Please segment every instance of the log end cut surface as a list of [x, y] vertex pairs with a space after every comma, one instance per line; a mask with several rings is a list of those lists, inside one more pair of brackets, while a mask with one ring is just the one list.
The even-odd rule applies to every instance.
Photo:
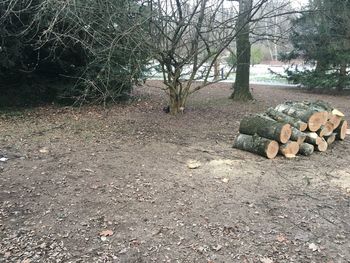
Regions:
[[344, 140], [346, 136], [348, 125], [347, 121], [345, 120], [343, 120], [340, 124], [340, 126], [336, 129], [337, 135], [337, 139]]
[[301, 122], [300, 120], [299, 125], [299, 130], [301, 131], [305, 131], [307, 129], [308, 125], [304, 122]]
[[331, 115], [329, 118], [329, 121], [333, 124], [333, 128], [335, 129], [340, 125], [342, 118], [342, 117], [332, 114]]
[[328, 143], [323, 139], [321, 143], [316, 146], [316, 149], [320, 152], [324, 152], [326, 151], [328, 147]]
[[272, 159], [275, 158], [278, 153], [279, 149], [279, 144], [275, 141], [271, 141], [271, 142], [267, 144], [266, 149], [266, 156], [268, 159]]
[[289, 141], [288, 143], [284, 144], [282, 144], [279, 148], [279, 152], [286, 157], [289, 158], [295, 157], [296, 155], [299, 151], [299, 144], [297, 142], [293, 141]]
[[290, 124], [286, 124], [281, 128], [280, 137], [280, 142], [283, 143], [287, 143], [289, 140], [292, 134], [291, 124], [290, 126]]
[[315, 131], [319, 130], [323, 124], [325, 124], [327, 121], [328, 114], [326, 114], [323, 112], [315, 112], [315, 113], [311, 115], [308, 121], [308, 126], [309, 130], [314, 132]]

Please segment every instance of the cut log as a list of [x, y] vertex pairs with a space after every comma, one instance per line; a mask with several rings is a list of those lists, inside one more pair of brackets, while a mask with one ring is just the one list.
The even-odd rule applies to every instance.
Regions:
[[285, 144], [280, 145], [279, 148], [279, 153], [287, 158], [291, 158], [295, 157], [299, 150], [299, 145], [298, 143], [293, 141], [290, 141]]
[[335, 133], [330, 134], [332, 135], [326, 136], [324, 138], [329, 146], [331, 144], [336, 140], [336, 136], [337, 134]]
[[319, 143], [319, 144], [315, 146], [315, 150], [320, 151], [318, 152], [323, 152], [327, 150], [328, 146], [328, 145], [324, 138], [321, 138], [321, 143]]
[[335, 133], [337, 133], [336, 139], [337, 138], [339, 140], [344, 140], [346, 136], [346, 133], [348, 125], [346, 120], [342, 120], [339, 126], [335, 129]]
[[299, 145], [303, 143], [304, 142], [306, 138], [306, 134], [300, 131], [294, 127], [292, 127], [292, 134], [290, 138], [291, 141], [296, 141]]
[[345, 115], [340, 111], [336, 109], [333, 109], [332, 112], [332, 114], [340, 117], [345, 117]]
[[317, 135], [317, 133], [311, 132], [307, 133], [306, 132], [306, 137], [305, 142], [306, 142], [313, 145], [318, 145], [322, 143], [322, 138]]
[[290, 138], [291, 134], [291, 127], [289, 124], [279, 123], [271, 119], [262, 116], [256, 115], [252, 116], [243, 118], [240, 124], [239, 131], [240, 133], [245, 134], [252, 135], [257, 134], [262, 137], [273, 140], [275, 140], [282, 143], [286, 143]]
[[343, 117], [345, 116], [342, 112], [337, 109], [333, 107], [327, 102], [319, 100], [318, 100], [314, 102], [307, 102], [306, 104], [310, 106], [312, 106], [320, 108], [326, 111], [330, 114], [335, 115], [339, 117]]
[[334, 129], [337, 128], [340, 123], [340, 122], [344, 116], [344, 114], [340, 111], [339, 110], [334, 108], [328, 103], [324, 101], [318, 100], [317, 101], [309, 103], [307, 104], [310, 105], [311, 105], [315, 107], [318, 107], [328, 112], [328, 118], [330, 122], [334, 124]]
[[274, 109], [276, 110], [283, 113], [293, 117], [299, 119], [308, 124], [308, 127], [310, 131], [317, 131], [321, 126], [322, 125], [327, 122], [328, 117], [328, 113], [326, 111], [322, 112], [320, 112], [312, 108], [313, 107], [309, 108], [308, 109], [296, 106], [293, 106], [293, 104], [280, 104]]
[[334, 125], [330, 122], [328, 121], [324, 126], [323, 124], [317, 132], [317, 134], [321, 137], [328, 136], [332, 134], [334, 129]]
[[327, 122], [329, 115], [329, 111], [312, 102], [294, 102], [288, 101], [287, 104], [299, 109], [309, 111], [307, 110], [312, 110], [316, 112], [320, 112], [322, 115], [322, 125], [323, 125]]
[[288, 115], [273, 109], [274, 108], [269, 108], [265, 113], [273, 119], [279, 122], [284, 122], [289, 124], [297, 129], [301, 131], [305, 131], [307, 128], [307, 123], [304, 122], [299, 119], [295, 118], [294, 118]]
[[300, 146], [299, 153], [303, 155], [307, 156], [311, 155], [314, 151], [314, 146], [311, 144], [306, 143], [302, 143]]
[[234, 142], [233, 147], [239, 149], [247, 151], [261, 155], [270, 159], [275, 158], [277, 154], [279, 149], [279, 144], [275, 141], [260, 137], [257, 135], [252, 136], [244, 134], [239, 134], [236, 138]]

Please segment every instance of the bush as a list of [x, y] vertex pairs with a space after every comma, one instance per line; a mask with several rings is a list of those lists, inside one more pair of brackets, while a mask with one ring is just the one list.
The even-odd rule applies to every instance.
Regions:
[[5, 101], [9, 95], [13, 99], [7, 101], [11, 104], [19, 103], [35, 103], [39, 101], [50, 101], [61, 98], [77, 100], [83, 102], [105, 103], [111, 100], [115, 101], [128, 95], [132, 87], [142, 75], [148, 56], [147, 47], [142, 44], [142, 32], [146, 24], [140, 23], [141, 17], [137, 14], [139, 7], [136, 0], [109, 0], [105, 1], [81, 0], [74, 1], [34, 0], [13, 0], [0, 2], [0, 15], [1, 19], [0, 30], [1, 35], [0, 58], [0, 67], [1, 101]]

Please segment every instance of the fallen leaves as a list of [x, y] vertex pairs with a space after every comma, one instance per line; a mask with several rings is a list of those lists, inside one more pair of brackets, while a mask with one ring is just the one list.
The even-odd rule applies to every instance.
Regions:
[[99, 233], [101, 240], [102, 241], [104, 242], [107, 241], [107, 237], [111, 236], [115, 233], [111, 230], [104, 230]]
[[212, 246], [212, 249], [217, 252], [218, 250], [219, 252], [222, 248], [222, 245], [219, 245], [219, 244], [215, 246]]
[[105, 237], [111, 236], [115, 233], [111, 230], [104, 230], [100, 232], [99, 235]]
[[260, 258], [260, 262], [263, 263], [273, 263], [273, 260], [269, 258], [263, 257], [265, 258]]
[[40, 151], [38, 152], [43, 153], [48, 153], [49, 151], [47, 147], [44, 147], [38, 150]]
[[224, 183], [228, 183], [229, 181], [229, 179], [227, 178], [223, 178], [222, 181]]
[[318, 251], [320, 250], [319, 246], [313, 243], [310, 243], [309, 245], [309, 249], [313, 251], [313, 252]]
[[196, 169], [200, 167], [201, 165], [202, 164], [198, 161], [194, 160], [188, 160], [187, 163], [187, 167], [190, 169]]
[[287, 238], [282, 234], [280, 234], [276, 236], [276, 239], [277, 241], [282, 243], [283, 242], [287, 242]]

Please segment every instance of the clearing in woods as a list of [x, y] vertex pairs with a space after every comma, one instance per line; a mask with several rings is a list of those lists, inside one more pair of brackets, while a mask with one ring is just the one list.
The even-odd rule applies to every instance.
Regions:
[[[3, 114], [1, 118], [0, 137], [0, 154], [10, 159], [0, 163], [0, 262], [245, 262], [350, 262], [350, 136], [343, 141], [337, 141], [326, 153], [316, 153], [309, 157], [300, 156], [295, 159], [278, 158], [271, 160], [232, 148], [233, 139], [238, 133], [238, 124], [244, 115], [262, 111], [286, 100], [321, 99], [327, 101], [350, 117], [349, 96], [316, 95], [299, 90], [259, 86], [252, 87], [256, 102], [240, 103], [227, 100], [231, 92], [229, 83], [204, 89], [193, 96], [183, 116], [173, 117], [161, 111], [165, 104], [165, 96], [157, 89], [146, 87], [136, 89], [137, 101], [128, 105], [114, 106], [106, 111], [96, 107], [84, 107], [80, 109], [46, 107], [11, 115]], [[160, 82], [147, 82], [151, 86], [160, 86]], [[188, 165], [198, 168], [189, 169]]]

